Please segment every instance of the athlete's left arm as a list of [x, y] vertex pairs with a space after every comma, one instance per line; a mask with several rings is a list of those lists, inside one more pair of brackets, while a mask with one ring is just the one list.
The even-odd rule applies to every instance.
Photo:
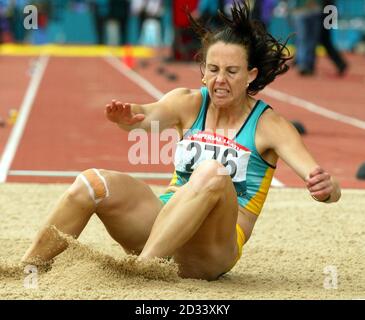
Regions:
[[264, 132], [266, 138], [271, 149], [273, 149], [279, 157], [293, 169], [304, 181], [312, 197], [318, 201], [329, 203], [338, 201], [341, 196], [341, 191], [337, 180], [321, 167], [315, 160], [304, 144], [302, 139], [296, 129], [291, 123], [281, 116], [272, 111], [263, 115], [265, 121], [261, 121], [261, 132]]

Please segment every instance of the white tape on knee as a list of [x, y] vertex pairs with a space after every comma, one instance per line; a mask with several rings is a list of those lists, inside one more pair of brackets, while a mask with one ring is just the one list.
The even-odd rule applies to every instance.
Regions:
[[100, 174], [99, 170], [95, 169], [90, 169], [81, 173], [79, 176], [86, 186], [88, 190], [91, 197], [95, 203], [96, 204], [100, 203], [101, 201], [109, 196], [109, 189], [105, 178]]

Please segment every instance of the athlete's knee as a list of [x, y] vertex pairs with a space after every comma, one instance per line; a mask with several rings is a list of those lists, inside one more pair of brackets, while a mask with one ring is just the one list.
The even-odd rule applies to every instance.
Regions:
[[82, 204], [91, 203], [95, 206], [105, 199], [109, 197], [109, 189], [107, 180], [104, 176], [103, 170], [93, 169], [88, 169], [78, 175], [75, 181], [67, 191], [67, 196], [71, 201]]
[[216, 192], [222, 192], [225, 190], [227, 182], [227, 176], [230, 177], [226, 173], [226, 168], [219, 162], [215, 160], [205, 160], [195, 169], [191, 179], [194, 186], [200, 190], [204, 190]]

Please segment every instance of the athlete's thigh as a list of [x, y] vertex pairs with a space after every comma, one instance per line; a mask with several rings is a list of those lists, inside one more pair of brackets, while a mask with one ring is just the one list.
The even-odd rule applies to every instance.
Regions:
[[143, 249], [144, 245], [148, 238], [154, 222], [158, 214], [162, 207], [162, 203], [147, 184], [141, 181], [120, 172], [113, 171], [99, 170], [105, 178], [108, 184], [110, 196], [98, 205], [97, 214], [104, 224], [110, 235], [128, 251], [139, 252]]
[[[238, 209], [236, 193], [231, 179], [227, 177], [227, 184], [220, 199], [193, 237], [183, 246], [177, 250], [174, 256], [175, 261], [179, 264], [182, 271], [186, 270], [186, 277], [191, 272], [196, 272], [193, 270], [199, 270], [213, 274], [216, 272], [220, 273], [223, 272], [233, 264], [238, 254], [236, 228]], [[183, 187], [189, 187], [188, 184]]]

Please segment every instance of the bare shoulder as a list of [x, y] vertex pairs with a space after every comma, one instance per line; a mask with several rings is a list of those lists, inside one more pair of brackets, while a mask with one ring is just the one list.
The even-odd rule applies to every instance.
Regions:
[[257, 129], [261, 137], [264, 137], [267, 143], [266, 148], [272, 148], [279, 143], [282, 143], [292, 138], [298, 138], [299, 136], [296, 130], [292, 124], [283, 116], [270, 108], [265, 111], [262, 115], [258, 124]]
[[277, 112], [270, 108], [269, 108], [262, 114], [261, 118], [260, 125], [267, 129], [269, 128], [274, 129], [277, 127], [285, 126], [290, 125], [290, 123], [287, 119]]
[[200, 92], [201, 91], [196, 89], [182, 88], [177, 88], [167, 93], [163, 98], [164, 101], [171, 103], [171, 102], [175, 104], [175, 106], [196, 104], [196, 103], [200, 104], [202, 98]]
[[178, 88], [169, 92], [165, 95], [161, 101], [168, 106], [168, 108], [176, 114], [180, 120], [180, 122], [183, 127], [187, 125], [193, 121], [196, 117], [199, 111], [202, 101], [202, 97], [201, 93], [199, 89]]

